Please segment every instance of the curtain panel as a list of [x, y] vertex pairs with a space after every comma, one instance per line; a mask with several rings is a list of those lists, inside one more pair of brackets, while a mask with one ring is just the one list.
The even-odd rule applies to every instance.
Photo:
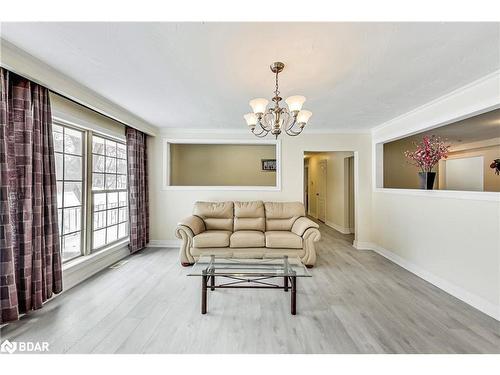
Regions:
[[133, 128], [127, 127], [126, 132], [127, 160], [127, 167], [129, 191], [128, 195], [129, 199], [129, 211], [130, 239], [129, 248], [131, 253], [135, 252], [145, 247], [149, 241], [149, 207], [148, 186], [147, 163], [147, 135]]
[[62, 264], [58, 228], [56, 175], [52, 131], [52, 120], [48, 89], [4, 69], [0, 67], [0, 305], [1, 309], [0, 323], [18, 319], [19, 315], [42, 307], [43, 302], [54, 294], [62, 291]]

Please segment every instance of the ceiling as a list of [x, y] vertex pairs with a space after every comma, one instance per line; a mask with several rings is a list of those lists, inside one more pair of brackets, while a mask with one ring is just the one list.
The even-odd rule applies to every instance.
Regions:
[[255, 97], [271, 98], [275, 79], [267, 66], [274, 61], [282, 61], [287, 65], [280, 77], [280, 90], [283, 97], [300, 94], [309, 98], [304, 107], [314, 112], [307, 129], [342, 131], [365, 131], [488, 74], [500, 68], [500, 35], [498, 23], [2, 23], [1, 36], [17, 46], [91, 89], [156, 126], [176, 128], [245, 129], [242, 115], [250, 111], [248, 100]]

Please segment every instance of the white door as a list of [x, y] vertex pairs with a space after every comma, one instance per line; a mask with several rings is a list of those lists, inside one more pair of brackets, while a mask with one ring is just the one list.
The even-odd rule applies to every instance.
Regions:
[[321, 160], [319, 163], [319, 171], [317, 191], [316, 195], [317, 201], [317, 219], [325, 223], [326, 219], [326, 194], [327, 190], [326, 186], [327, 176], [327, 160]]

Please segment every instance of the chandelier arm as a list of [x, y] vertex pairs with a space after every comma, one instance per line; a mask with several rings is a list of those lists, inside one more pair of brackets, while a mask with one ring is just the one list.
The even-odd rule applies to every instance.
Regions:
[[297, 116], [290, 116], [290, 118], [293, 118], [293, 121], [291, 121], [290, 125], [287, 126], [286, 129], [287, 132], [292, 130], [292, 129], [295, 125], [297, 122]]
[[268, 132], [271, 131], [272, 127], [273, 126], [269, 126], [269, 124], [267, 124], [263, 125], [263, 120], [265, 123], [266, 119], [266, 116], [271, 113], [269, 109], [268, 111], [266, 111], [258, 121], [259, 125], [263, 130]]
[[297, 131], [294, 131], [290, 129], [285, 129], [286, 134], [290, 136], [297, 136], [302, 133], [303, 128], [298, 128], [301, 130]]
[[253, 128], [252, 132], [254, 135], [260, 138], [266, 137], [269, 132], [270, 131], [263, 130], [259, 133], [255, 133], [255, 132]]

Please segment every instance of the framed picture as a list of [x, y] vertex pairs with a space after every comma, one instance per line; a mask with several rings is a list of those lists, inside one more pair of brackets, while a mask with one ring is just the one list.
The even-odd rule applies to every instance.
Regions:
[[276, 159], [261, 159], [262, 166], [262, 170], [265, 171], [276, 171]]

